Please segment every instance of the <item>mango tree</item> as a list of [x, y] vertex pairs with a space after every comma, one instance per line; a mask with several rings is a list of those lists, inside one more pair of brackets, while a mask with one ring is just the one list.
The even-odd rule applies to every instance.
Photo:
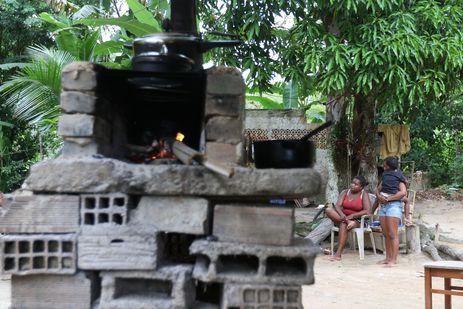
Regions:
[[338, 120], [346, 111], [347, 103], [353, 103], [353, 120], [352, 125], [354, 158], [353, 171], [366, 175], [371, 183], [376, 183], [375, 133], [375, 114], [378, 109], [388, 108], [404, 115], [412, 114], [429, 100], [443, 101], [456, 89], [460, 88], [463, 65], [463, 0], [442, 1], [424, 0], [323, 0], [305, 1], [299, 0], [283, 1], [261, 0], [254, 1], [234, 0], [223, 1], [205, 0], [203, 15], [206, 29], [214, 29], [240, 34], [247, 42], [241, 50], [217, 52], [223, 62], [237, 65], [250, 71], [250, 86], [266, 88], [275, 72], [299, 83], [302, 95], [316, 91], [333, 98], [328, 107], [329, 117]]

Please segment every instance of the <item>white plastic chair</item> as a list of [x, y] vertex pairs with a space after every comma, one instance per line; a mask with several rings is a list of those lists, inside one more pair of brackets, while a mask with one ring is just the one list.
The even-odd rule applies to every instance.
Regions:
[[[352, 247], [351, 248], [355, 250], [356, 248], [356, 242], [358, 245], [359, 253], [359, 257], [362, 261], [364, 258], [364, 237], [365, 233], [369, 234], [373, 249], [374, 254], [377, 255], [376, 248], [373, 233], [371, 227], [365, 227], [365, 218], [370, 218], [370, 215], [365, 215], [361, 217], [360, 228], [356, 228], [352, 229], [348, 232], [348, 237], [353, 238], [351, 243]], [[334, 253], [334, 233], [339, 231], [339, 227], [333, 226], [331, 230], [331, 252]], [[376, 199], [375, 195], [368, 193], [371, 205], [373, 205]]]

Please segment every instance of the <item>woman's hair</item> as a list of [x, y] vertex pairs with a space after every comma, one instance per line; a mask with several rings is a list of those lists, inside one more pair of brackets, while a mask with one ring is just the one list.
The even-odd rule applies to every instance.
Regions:
[[399, 162], [398, 157], [394, 156], [389, 156], [384, 159], [384, 161], [388, 167], [392, 170], [396, 170], [398, 168]]
[[360, 184], [362, 187], [363, 188], [369, 184], [367, 180], [366, 180], [364, 176], [360, 175], [358, 175], [353, 178], [356, 179], [360, 182]]

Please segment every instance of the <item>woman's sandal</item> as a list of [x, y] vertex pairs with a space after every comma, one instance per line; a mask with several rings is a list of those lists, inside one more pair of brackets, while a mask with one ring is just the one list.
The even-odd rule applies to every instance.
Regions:
[[328, 258], [329, 260], [334, 262], [335, 261], [341, 261], [341, 257], [338, 257], [334, 255], [332, 255]]

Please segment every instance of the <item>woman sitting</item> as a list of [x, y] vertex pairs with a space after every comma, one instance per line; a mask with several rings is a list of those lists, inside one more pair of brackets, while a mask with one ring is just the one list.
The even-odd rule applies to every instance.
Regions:
[[371, 207], [368, 194], [364, 188], [368, 184], [366, 180], [363, 176], [355, 176], [349, 189], [344, 190], [340, 193], [336, 206], [326, 209], [325, 213], [334, 223], [335, 225], [339, 225], [338, 247], [336, 253], [330, 257], [330, 260], [335, 261], [341, 260], [341, 256], [347, 239], [347, 234], [349, 230], [360, 227], [361, 217], [369, 213]]

